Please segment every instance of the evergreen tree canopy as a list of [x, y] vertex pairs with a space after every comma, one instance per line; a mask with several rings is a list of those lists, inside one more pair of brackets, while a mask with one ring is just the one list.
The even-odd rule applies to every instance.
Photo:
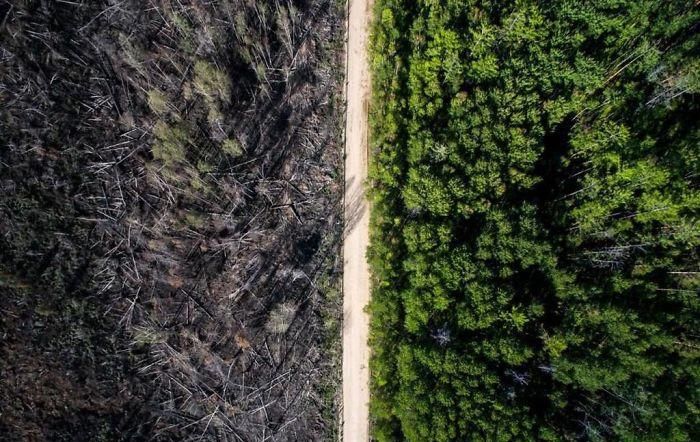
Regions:
[[377, 0], [372, 46], [373, 81], [371, 190], [373, 201], [371, 261], [374, 277], [372, 310], [372, 416], [376, 440], [444, 441], [569, 440], [700, 441], [700, 323], [699, 214], [700, 10], [692, 0], [503, 1], [475, 0]]

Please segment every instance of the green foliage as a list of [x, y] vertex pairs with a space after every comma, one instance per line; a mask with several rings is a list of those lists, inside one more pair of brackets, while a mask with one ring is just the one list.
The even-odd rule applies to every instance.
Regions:
[[244, 152], [242, 147], [240, 143], [236, 139], [230, 138], [225, 140], [224, 140], [222, 144], [222, 148], [223, 152], [235, 158], [241, 156]]
[[168, 103], [167, 98], [164, 93], [158, 90], [154, 89], [149, 91], [147, 95], [147, 99], [149, 107], [155, 114], [160, 115], [166, 114], [168, 111]]
[[189, 137], [185, 128], [178, 126], [169, 125], [160, 120], [155, 126], [153, 131], [156, 141], [153, 145], [152, 151], [155, 159], [163, 161], [167, 165], [173, 165], [185, 161], [186, 148], [189, 141]]
[[700, 38], [694, 30], [700, 14], [691, 1], [500, 2], [451, 0], [447, 2], [382, 0], [377, 2], [371, 57], [373, 77], [371, 193], [374, 200], [369, 258], [375, 279], [372, 305], [372, 417], [376, 440], [448, 441], [457, 440], [698, 440], [700, 373], [697, 369], [700, 323], [698, 261], [700, 196], [696, 174], [700, 166], [697, 93]]
[[226, 104], [230, 103], [231, 95], [231, 80], [226, 72], [218, 68], [214, 64], [201, 60], [195, 62], [193, 84], [196, 91], [204, 97], [208, 102], [212, 102], [218, 100]]

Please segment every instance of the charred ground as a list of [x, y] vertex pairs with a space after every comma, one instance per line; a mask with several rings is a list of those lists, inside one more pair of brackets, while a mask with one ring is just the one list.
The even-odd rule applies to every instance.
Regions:
[[242, 0], [185, 2], [124, 0], [92, 2], [13, 1], [0, 3], [0, 310], [0, 432], [10, 440], [212, 439], [237, 441], [326, 439], [335, 429], [339, 303], [339, 243], [342, 233], [342, 67], [343, 7], [333, 0], [251, 2]]

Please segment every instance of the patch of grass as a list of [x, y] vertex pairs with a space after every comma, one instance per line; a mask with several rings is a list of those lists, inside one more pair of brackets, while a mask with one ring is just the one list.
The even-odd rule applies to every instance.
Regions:
[[276, 334], [284, 334], [289, 328], [296, 315], [298, 309], [297, 305], [291, 302], [282, 302], [274, 307], [270, 313], [266, 325], [266, 329], [270, 332]]
[[244, 151], [240, 143], [236, 140], [232, 138], [227, 138], [229, 139], [224, 140], [221, 147], [224, 153], [228, 154], [235, 158], [240, 157], [244, 152]]
[[168, 99], [164, 93], [156, 89], [153, 89], [147, 92], [147, 99], [149, 107], [152, 111], [158, 115], [165, 115], [168, 111]]
[[202, 95], [208, 102], [219, 100], [224, 103], [230, 104], [231, 82], [226, 72], [218, 68], [213, 64], [202, 60], [195, 62], [193, 84], [198, 94]]
[[167, 165], [171, 165], [178, 162], [185, 162], [186, 146], [190, 140], [187, 132], [183, 127], [170, 125], [160, 120], [155, 126], [153, 132], [157, 141], [153, 144], [152, 151], [154, 158], [162, 161]]

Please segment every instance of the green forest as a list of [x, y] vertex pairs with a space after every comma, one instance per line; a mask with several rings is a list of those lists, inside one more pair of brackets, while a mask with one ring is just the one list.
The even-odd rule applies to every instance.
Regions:
[[373, 83], [370, 189], [373, 204], [370, 261], [373, 273], [372, 326], [372, 428], [377, 441], [471, 441], [546, 440], [700, 441], [700, 308], [699, 223], [700, 9], [695, 1], [625, 0], [574, 1], [378, 0], [375, 5], [371, 59]]

